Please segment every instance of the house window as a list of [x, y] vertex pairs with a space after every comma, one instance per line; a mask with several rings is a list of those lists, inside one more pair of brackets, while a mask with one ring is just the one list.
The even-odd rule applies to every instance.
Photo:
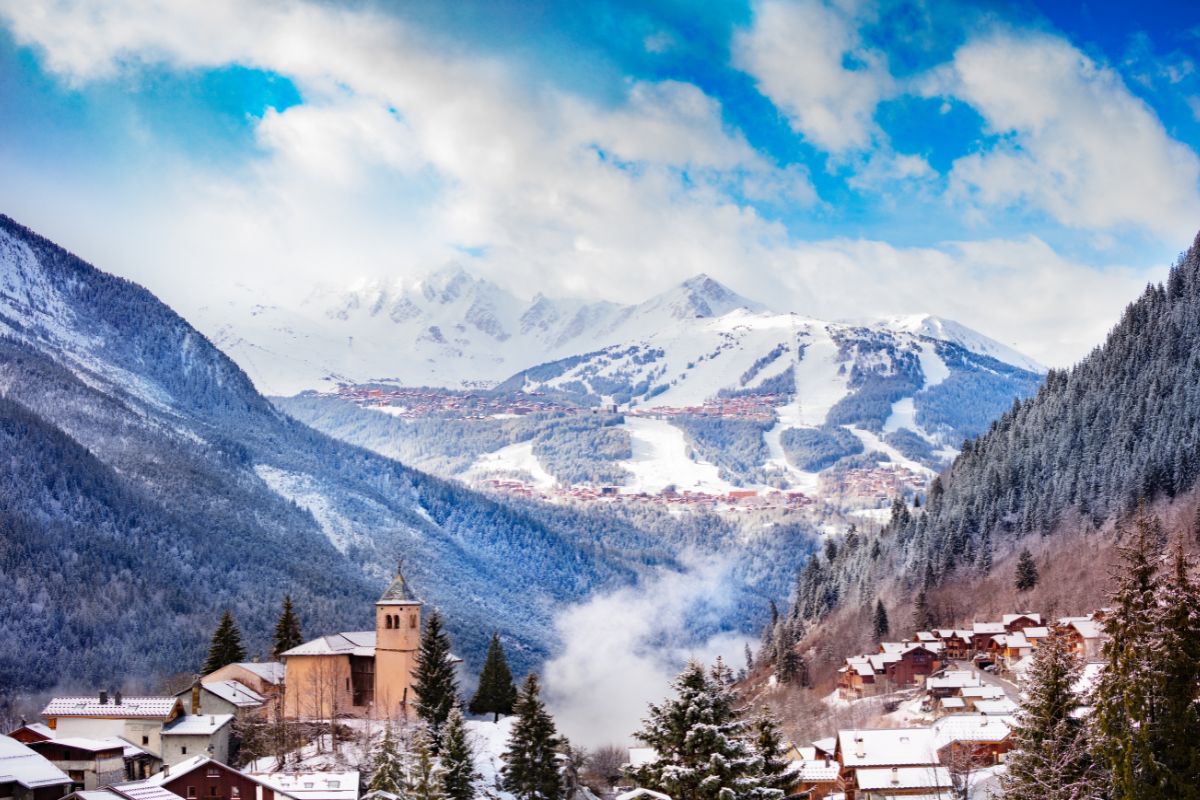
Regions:
[[218, 785], [210, 785], [209, 790], [209, 797], [217, 797], [218, 793]]
[[142, 739], [142, 744], [144, 745], [148, 745], [149, 743], [149, 736], [143, 734]]
[[213, 767], [209, 767], [206, 772], [206, 776], [209, 778], [220, 778], [220, 773], [218, 769]]
[[187, 747], [186, 745], [181, 747], [181, 754], [186, 755], [187, 753]]
[[187, 786], [187, 798], [196, 798], [197, 796], [196, 786]]
[[410, 628], [417, 628], [417, 614], [410, 614]]
[[386, 623], [385, 626], [388, 630], [393, 628], [393, 619], [392, 615], [385, 615], [385, 619]]
[[232, 786], [230, 792], [231, 800], [239, 800], [240, 796], [240, 788], [236, 786]]

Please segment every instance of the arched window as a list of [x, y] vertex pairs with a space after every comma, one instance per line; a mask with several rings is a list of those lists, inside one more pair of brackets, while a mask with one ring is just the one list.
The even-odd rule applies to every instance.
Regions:
[[401, 626], [400, 619], [398, 615], [393, 615], [392, 620], [393, 618], [393, 627], [398, 630]]
[[393, 626], [393, 620], [391, 615], [385, 615], [385, 627], [390, 630]]

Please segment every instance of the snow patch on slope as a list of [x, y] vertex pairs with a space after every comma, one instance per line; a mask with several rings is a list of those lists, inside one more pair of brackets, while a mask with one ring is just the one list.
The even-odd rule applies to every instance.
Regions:
[[690, 458], [688, 454], [689, 446], [681, 429], [663, 420], [640, 417], [626, 417], [623, 427], [631, 434], [632, 458], [619, 463], [631, 476], [623, 490], [627, 492], [656, 494], [669, 485], [674, 485], [678, 490], [722, 494], [739, 488], [720, 478], [718, 468], [710, 463]]
[[312, 515], [329, 541], [339, 552], [346, 553], [351, 545], [363, 542], [365, 538], [357, 532], [353, 523], [340, 513], [330, 501], [327, 491], [310, 475], [289, 472], [259, 463], [254, 468], [256, 474], [277, 494], [294, 502]]
[[469, 482], [485, 480], [491, 478], [518, 478], [525, 479], [538, 488], [549, 489], [557, 486], [558, 480], [547, 471], [533, 452], [533, 442], [519, 442], [480, 456], [463, 474], [463, 479]]

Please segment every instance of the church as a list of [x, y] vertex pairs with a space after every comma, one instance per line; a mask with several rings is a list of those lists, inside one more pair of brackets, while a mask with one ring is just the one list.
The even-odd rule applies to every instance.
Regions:
[[343, 716], [396, 720], [404, 719], [412, 711], [414, 671], [421, 633], [421, 602], [411, 590], [402, 573], [398, 572], [375, 606], [375, 629], [326, 635], [284, 652], [281, 657], [285, 665], [284, 715], [290, 719], [330, 719]]

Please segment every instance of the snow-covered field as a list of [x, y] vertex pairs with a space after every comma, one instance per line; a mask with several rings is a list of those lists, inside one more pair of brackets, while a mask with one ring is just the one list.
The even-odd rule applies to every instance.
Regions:
[[558, 482], [556, 478], [546, 470], [533, 452], [532, 442], [521, 442], [481, 455], [462, 476], [465, 480], [472, 481], [484, 480], [490, 478], [508, 478], [519, 477], [540, 488], [546, 489], [553, 488]]
[[713, 464], [688, 458], [688, 445], [682, 430], [666, 421], [640, 417], [627, 417], [623, 426], [631, 435], [632, 458], [620, 463], [632, 476], [622, 491], [656, 493], [673, 484], [679, 491], [688, 490], [715, 494], [724, 493], [739, 488], [720, 478], [718, 468]]

